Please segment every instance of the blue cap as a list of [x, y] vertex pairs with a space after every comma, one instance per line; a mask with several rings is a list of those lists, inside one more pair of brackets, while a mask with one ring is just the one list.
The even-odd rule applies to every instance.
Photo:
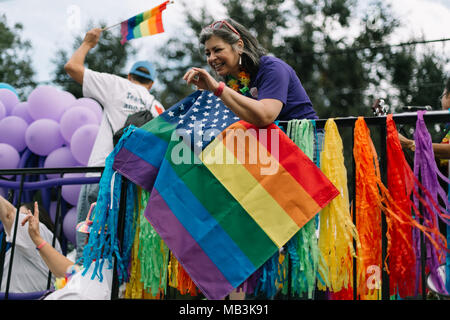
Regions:
[[[156, 76], [156, 72], [151, 62], [147, 61], [137, 61], [132, 67], [129, 73], [132, 74], [137, 75], [150, 80], [154, 81]], [[144, 68], [149, 71], [149, 74], [136, 70], [139, 68]]]

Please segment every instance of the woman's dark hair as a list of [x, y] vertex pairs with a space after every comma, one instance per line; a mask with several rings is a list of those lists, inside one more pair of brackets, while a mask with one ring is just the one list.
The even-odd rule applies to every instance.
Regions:
[[242, 39], [244, 46], [243, 51], [241, 56], [242, 60], [242, 65], [245, 70], [250, 73], [251, 76], [255, 76], [258, 71], [259, 67], [260, 58], [267, 54], [267, 50], [263, 48], [255, 37], [241, 24], [229, 18], [230, 19], [224, 19], [237, 30], [240, 35], [240, 37], [235, 33], [225, 24], [220, 28], [213, 28], [210, 26], [203, 28], [198, 39], [202, 45], [213, 36], [219, 37], [234, 48], [239, 39]]
[[[54, 233], [54, 225], [49, 215], [44, 207], [40, 204], [38, 204], [39, 214], [39, 221], [45, 225], [49, 230], [50, 231]], [[20, 205], [30, 210], [33, 214], [34, 216], [34, 202], [27, 202]]]
[[450, 93], [450, 77], [448, 78], [447, 79], [445, 86], [446, 95], [449, 95]]

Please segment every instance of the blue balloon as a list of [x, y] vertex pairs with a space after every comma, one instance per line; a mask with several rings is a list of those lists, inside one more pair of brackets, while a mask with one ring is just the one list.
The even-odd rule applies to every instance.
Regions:
[[0, 82], [0, 88], [8, 89], [9, 90], [15, 93], [18, 98], [18, 95], [15, 89], [15, 88], [10, 85], [9, 84]]

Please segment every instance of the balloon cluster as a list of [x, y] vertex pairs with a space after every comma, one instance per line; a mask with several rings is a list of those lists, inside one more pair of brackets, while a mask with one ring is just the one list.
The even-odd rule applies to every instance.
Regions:
[[[39, 86], [30, 93], [26, 101], [21, 102], [14, 88], [8, 84], [0, 83], [0, 169], [12, 169], [23, 167], [25, 162], [20, 160], [26, 154], [33, 154], [43, 160], [43, 168], [57, 168], [83, 166], [87, 166], [89, 157], [92, 151], [102, 117], [102, 108], [95, 100], [87, 98], [76, 99], [71, 93], [49, 86]], [[76, 207], [81, 185], [68, 185], [62, 187], [62, 196], [65, 201]], [[49, 175], [46, 179], [59, 178], [58, 174]], [[63, 176], [84, 176], [84, 174], [66, 174]]]

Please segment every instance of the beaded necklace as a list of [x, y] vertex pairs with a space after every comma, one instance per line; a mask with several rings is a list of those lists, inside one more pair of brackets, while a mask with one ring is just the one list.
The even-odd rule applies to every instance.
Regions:
[[250, 74], [243, 70], [239, 73], [239, 78], [237, 79], [231, 75], [226, 77], [227, 82], [227, 86], [240, 93], [247, 96], [250, 96], [250, 94], [248, 86], [250, 82]]

